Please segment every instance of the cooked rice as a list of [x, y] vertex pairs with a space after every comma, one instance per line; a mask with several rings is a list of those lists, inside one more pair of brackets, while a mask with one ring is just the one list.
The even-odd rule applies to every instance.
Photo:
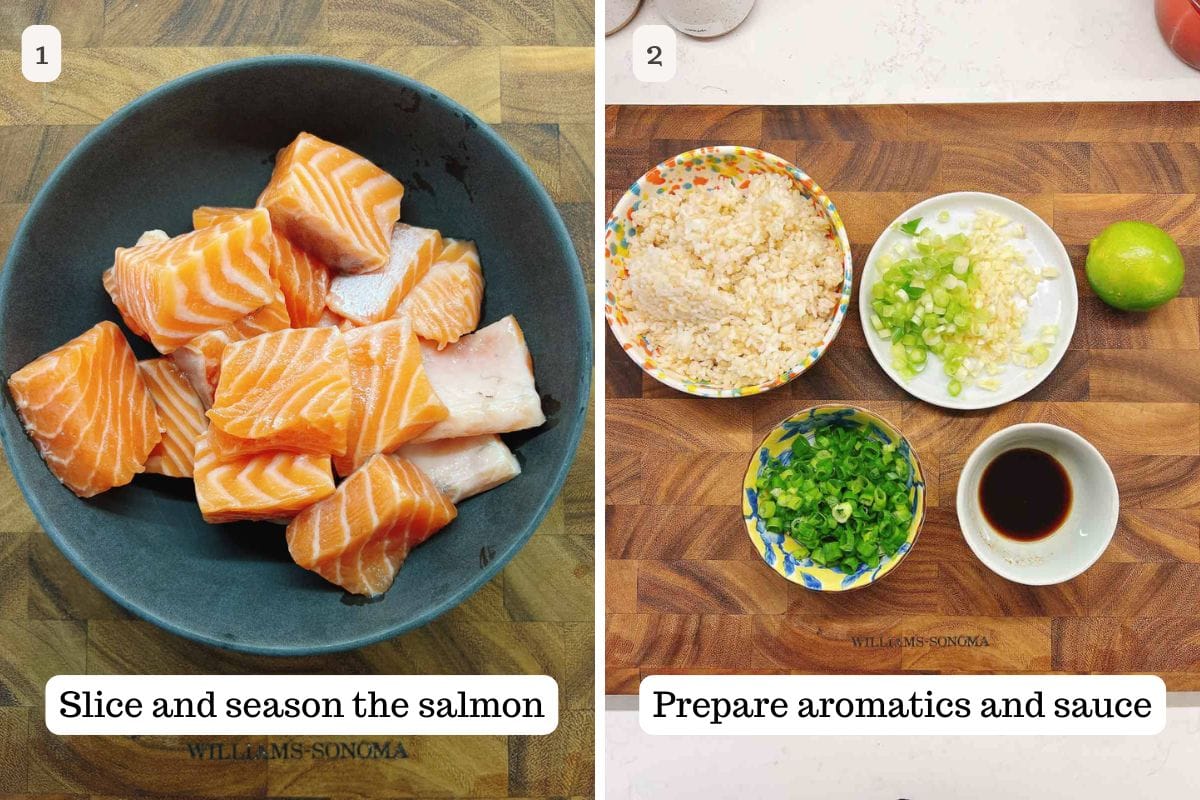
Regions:
[[821, 342], [831, 323], [843, 283], [842, 253], [831, 235], [831, 224], [790, 179], [777, 173], [752, 176], [744, 189], [724, 177], [713, 182], [710, 189], [648, 195], [631, 217], [638, 233], [631, 239], [627, 261], [628, 278], [615, 281], [616, 300], [626, 313], [630, 333], [647, 337], [659, 367], [691, 380], [728, 388], [763, 383], [802, 363], [807, 353]]

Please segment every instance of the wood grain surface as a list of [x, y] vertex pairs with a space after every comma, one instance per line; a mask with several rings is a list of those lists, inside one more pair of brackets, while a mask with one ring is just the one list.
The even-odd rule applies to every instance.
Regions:
[[[546, 798], [591, 796], [593, 790], [593, 446], [590, 425], [561, 497], [528, 545], [492, 582], [459, 608], [409, 635], [346, 654], [300, 659], [255, 658], [197, 645], [130, 617], [81, 577], [41, 532], [4, 463], [0, 468], [0, 794], [36, 797], [177, 794], [203, 798], [262, 797]], [[91, 127], [153, 86], [194, 69], [239, 57], [280, 52], [316, 52], [371, 62], [425, 81], [468, 106], [512, 144], [546, 185], [569, 227], [589, 277], [593, 242], [593, 5], [582, 0], [252, 0], [233, 2], [179, 0], [8, 0], [0, 5], [0, 242], [5, 251], [31, 199], [55, 166]], [[560, 728], [548, 737], [403, 737], [407, 758], [391, 760], [201, 760], [190, 757], [185, 738], [56, 737], [43, 726], [42, 693], [46, 679], [60, 673], [280, 673], [537, 673], [555, 676], [561, 691]], [[43, 85], [28, 83], [19, 75], [19, 37], [26, 24], [55, 23], [63, 33], [64, 67], [59, 81]], [[271, 745], [287, 737], [212, 740], [234, 745]]]
[[[737, 144], [764, 148], [798, 164], [825, 189], [841, 212], [858, 266], [887, 224], [908, 206], [935, 193], [958, 190], [994, 191], [1022, 202], [1051, 224], [1068, 248], [1080, 285], [1079, 321], [1068, 354], [1047, 381], [1017, 402], [987, 411], [952, 413], [914, 400], [883, 374], [868, 350], [854, 302], [832, 350], [808, 373], [774, 393], [736, 400], [692, 399], [645, 377], [608, 334], [606, 348], [607, 692], [634, 693], [643, 675], [678, 672], [937, 672], [1154, 672], [1173, 690], [1200, 690], [1200, 200], [1200, 103], [752, 108], [608, 107], [606, 197], [610, 210], [628, 186], [655, 163], [700, 145]], [[779, 419], [821, 401], [850, 401], [873, 409], [899, 426], [919, 453], [929, 478], [928, 517], [918, 545], [898, 570], [876, 586], [836, 597], [791, 585], [760, 561], [740, 518], [740, 486], [748, 455]], [[1058, 586], [1033, 589], [992, 575], [965, 546], [953, 508], [957, 479], [968, 454], [990, 433], [1022, 421], [1046, 421], [1072, 428], [1091, 440], [1111, 463], [1123, 497], [1118, 531], [1101, 561], [1079, 578]], [[1108, 223], [1124, 218], [1142, 219], [1163, 226], [1180, 244], [1190, 269], [1180, 298], [1149, 314], [1121, 314], [1100, 303], [1081, 276], [1088, 242]]]

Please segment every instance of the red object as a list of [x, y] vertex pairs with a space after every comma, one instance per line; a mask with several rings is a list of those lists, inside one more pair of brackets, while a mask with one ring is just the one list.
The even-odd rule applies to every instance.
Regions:
[[1167, 43], [1179, 58], [1194, 68], [1200, 69], [1200, 0], [1156, 0], [1155, 7], [1157, 22], [1161, 33]]

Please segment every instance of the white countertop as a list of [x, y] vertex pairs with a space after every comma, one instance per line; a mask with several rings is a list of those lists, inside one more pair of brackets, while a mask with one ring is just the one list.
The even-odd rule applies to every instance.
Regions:
[[751, 797], [778, 797], [793, 800], [847, 800], [911, 798], [915, 800], [1013, 800], [1017, 798], [1087, 798], [1091, 800], [1130, 800], [1134, 798], [1181, 798], [1195, 795], [1196, 763], [1200, 756], [1200, 708], [1168, 707], [1166, 729], [1157, 736], [970, 737], [935, 736], [887, 737], [796, 736], [790, 737], [649, 736], [640, 729], [636, 710], [608, 710], [605, 714], [606, 736], [605, 800], [738, 800]]
[[643, 83], [634, 79], [630, 63], [633, 30], [640, 25], [664, 23], [652, 0], [648, 0], [631, 24], [606, 40], [606, 104], [859, 104], [942, 102], [1200, 100], [1200, 73], [1179, 61], [1163, 42], [1154, 20], [1153, 0], [760, 0], [742, 26], [724, 37], [705, 41], [678, 34], [678, 69], [670, 83]]

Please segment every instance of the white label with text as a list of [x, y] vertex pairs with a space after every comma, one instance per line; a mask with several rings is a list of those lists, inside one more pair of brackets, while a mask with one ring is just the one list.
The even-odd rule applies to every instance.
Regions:
[[502, 675], [448, 676], [294, 675], [170, 675], [142, 676], [58, 675], [47, 681], [45, 716], [48, 729], [58, 735], [545, 735], [557, 729], [559, 696], [557, 682], [548, 676]]
[[648, 734], [683, 735], [1154, 735], [1166, 725], [1166, 687], [1158, 676], [1050, 675], [924, 676], [724, 675], [720, 676], [651, 676], [641, 682], [639, 706], [640, 725]]

